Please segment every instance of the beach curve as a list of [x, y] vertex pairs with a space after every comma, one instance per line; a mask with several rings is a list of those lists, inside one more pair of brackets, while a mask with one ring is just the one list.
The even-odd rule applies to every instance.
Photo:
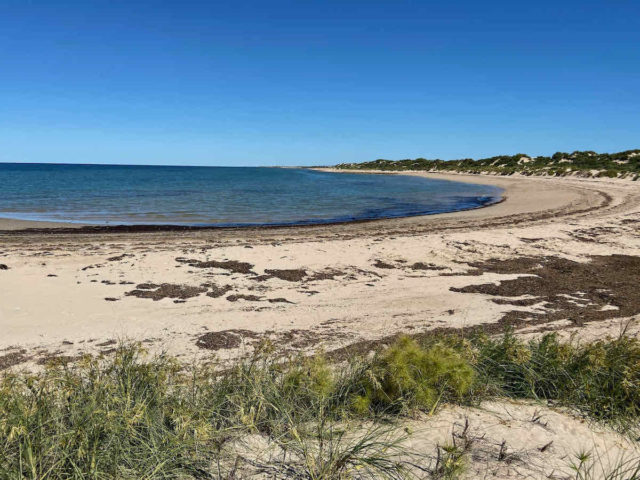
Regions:
[[[495, 222], [501, 219], [508, 222], [521, 221], [535, 221], [553, 216], [557, 217], [604, 207], [609, 203], [608, 194], [598, 187], [599, 182], [558, 182], [554, 179], [513, 176], [509, 177], [418, 172], [345, 171], [332, 168], [316, 168], [315, 170], [336, 173], [389, 174], [413, 176], [475, 184], [496, 186], [504, 190], [502, 201], [476, 208], [452, 212], [394, 218], [386, 218], [306, 225], [227, 227], [164, 225], [116, 225], [110, 226], [0, 218], [0, 234], [95, 234], [118, 233], [183, 232], [201, 230], [218, 230], [234, 232], [251, 231], [308, 230], [332, 228], [342, 230], [354, 225], [368, 225], [362, 229], [371, 231], [404, 226], [446, 229], [459, 228], [465, 223], [471, 228], [481, 228], [488, 222], [487, 226], [495, 226]], [[532, 197], [536, 197], [536, 201], [532, 203]]]
[[[144, 340], [149, 348], [190, 356], [201, 350], [197, 343], [202, 333], [236, 330], [273, 338], [285, 348], [330, 350], [382, 339], [399, 332], [428, 332], [436, 329], [499, 325], [515, 306], [498, 302], [490, 295], [464, 293], [469, 285], [515, 278], [532, 270], [526, 259], [537, 258], [543, 267], [553, 257], [567, 262], [560, 269], [571, 271], [601, 255], [623, 255], [616, 268], [633, 267], [634, 256], [640, 256], [640, 190], [635, 182], [596, 179], [454, 176], [457, 181], [488, 182], [505, 187], [506, 201], [490, 207], [456, 213], [345, 224], [263, 229], [256, 228], [179, 231], [83, 233], [76, 230], [16, 230], [0, 233], [0, 263], [7, 266], [0, 273], [0, 290], [4, 293], [0, 308], [0, 350], [25, 349], [24, 361], [34, 362], [46, 355], [72, 356], [109, 349], [98, 346], [119, 337]], [[554, 320], [517, 325], [521, 328], [569, 327]], [[494, 269], [496, 260], [512, 262], [508, 275]], [[245, 347], [218, 351], [222, 356], [236, 356]], [[534, 312], [545, 307], [533, 305], [515, 308]], [[616, 321], [616, 311], [608, 308], [607, 321]], [[609, 264], [599, 261], [604, 271], [596, 274], [604, 278]], [[600, 320], [584, 331], [605, 326]], [[622, 313], [635, 312], [632, 304]]]

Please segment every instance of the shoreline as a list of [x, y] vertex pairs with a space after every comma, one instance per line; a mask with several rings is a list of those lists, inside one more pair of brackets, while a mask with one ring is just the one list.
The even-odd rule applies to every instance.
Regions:
[[[490, 214], [472, 215], [472, 217], [494, 217], [558, 209], [578, 200], [577, 196], [567, 192], [564, 187], [560, 189], [547, 188], [544, 201], [534, 209], [528, 208], [523, 198], [530, 196], [535, 188], [522, 188], [523, 183], [530, 186], [540, 179], [527, 177], [504, 177], [481, 175], [405, 171], [401, 172], [361, 171], [351, 171], [332, 168], [313, 168], [313, 170], [335, 173], [380, 174], [389, 174], [413, 176], [481, 185], [495, 186], [503, 190], [501, 200], [485, 205], [468, 209], [442, 213], [354, 220], [322, 223], [243, 226], [223, 226], [159, 224], [115, 225], [97, 225], [77, 223], [23, 220], [6, 218], [0, 218], [0, 235], [77, 234], [95, 234], [138, 233], [142, 234], [168, 232], [182, 233], [202, 231], [249, 232], [260, 232], [317, 229], [364, 224], [401, 224], [408, 220], [431, 219], [453, 219], [463, 217], [470, 212], [493, 210]], [[502, 204], [504, 208], [495, 208]], [[503, 204], [508, 204], [506, 210]]]
[[[231, 225], [193, 225], [176, 223], [158, 224], [149, 223], [129, 224], [125, 223], [108, 225], [79, 222], [20, 219], [0, 216], [0, 234], [13, 233], [17, 234], [60, 233], [78, 234], [123, 233], [168, 232], [183, 232], [205, 230], [233, 230], [231, 231], [309, 228], [323, 226], [342, 225], [384, 221], [407, 218], [445, 215], [490, 207], [505, 201], [504, 188], [500, 198], [494, 201], [474, 207], [439, 213], [429, 213], [371, 218], [361, 218], [339, 221], [334, 220], [250, 225], [245, 224]], [[379, 174], [386, 172], [368, 171], [350, 172], [333, 168], [295, 167], [331, 173], [346, 173]], [[459, 180], [447, 179], [445, 181], [455, 181], [459, 183], [464, 183], [493, 186], [493, 183], [481, 181], [475, 182], [464, 179]], [[409, 173], [405, 176], [422, 176]], [[436, 179], [439, 177], [428, 177]]]
[[364, 218], [339, 221], [321, 221], [289, 223], [222, 225], [194, 225], [170, 224], [120, 224], [110, 225], [29, 220], [12, 219], [0, 216], [0, 234], [8, 234], [69, 233], [78, 234], [125, 233], [164, 232], [212, 231], [217, 230], [237, 231], [283, 229], [298, 229], [318, 227], [328, 227], [340, 225], [358, 224], [408, 218], [443, 215], [487, 208], [502, 203], [507, 199], [501, 195], [499, 199], [476, 206], [448, 212], [432, 213], [423, 213], [372, 218]]

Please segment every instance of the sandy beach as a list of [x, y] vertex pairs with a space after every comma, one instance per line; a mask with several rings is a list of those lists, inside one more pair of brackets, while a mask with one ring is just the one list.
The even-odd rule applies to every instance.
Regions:
[[[462, 329], [481, 325], [497, 329], [508, 323], [523, 331], [574, 330], [576, 313], [585, 319], [580, 332], [612, 332], [610, 326], [640, 314], [640, 301], [619, 298], [638, 281], [640, 245], [640, 190], [635, 182], [562, 178], [499, 177], [431, 174], [436, 178], [492, 184], [506, 189], [503, 203], [476, 210], [438, 215], [346, 224], [289, 228], [86, 233], [80, 228], [49, 230], [51, 226], [0, 219], [0, 262], [8, 267], [0, 272], [0, 330], [0, 348], [19, 362], [36, 362], [42, 358], [104, 352], [115, 340], [126, 338], [144, 341], [147, 346], [189, 358], [214, 351], [223, 358], [237, 356], [265, 336], [285, 349], [337, 349], [379, 341], [400, 332], [419, 333], [440, 329]], [[519, 284], [532, 274], [542, 274], [540, 284], [524, 286]], [[611, 291], [608, 298], [594, 294], [599, 288]]]
[[[422, 337], [437, 332], [468, 332], [477, 327], [490, 334], [502, 332], [508, 324], [524, 339], [555, 330], [563, 337], [592, 340], [621, 334], [638, 336], [640, 315], [640, 189], [638, 183], [618, 180], [474, 176], [410, 173], [438, 178], [492, 184], [504, 188], [504, 201], [487, 208], [449, 214], [312, 227], [146, 231], [93, 229], [86, 227], [0, 220], [0, 369], [38, 368], [52, 358], [75, 359], [85, 353], [109, 355], [120, 340], [139, 340], [150, 352], [167, 352], [186, 362], [210, 360], [214, 356], [224, 362], [247, 356], [258, 342], [269, 339], [280, 353], [323, 351], [338, 361], [393, 341], [400, 332]], [[485, 401], [478, 407], [447, 406], [435, 415], [406, 420], [403, 427], [415, 432], [407, 446], [429, 459], [440, 444], [455, 436], [474, 439], [471, 451], [475, 460], [468, 467], [473, 479], [492, 471], [492, 478], [569, 478], [569, 464], [579, 450], [603, 452], [602, 469], [639, 454], [637, 444], [606, 427], [593, 424], [551, 405], [503, 400]]]
[[0, 480], [214, 480], [640, 480], [640, 92], [639, 85], [640, 2], [251, 2], [168, 2], [4, 2], [0, 23], [3, 35], [0, 127]]

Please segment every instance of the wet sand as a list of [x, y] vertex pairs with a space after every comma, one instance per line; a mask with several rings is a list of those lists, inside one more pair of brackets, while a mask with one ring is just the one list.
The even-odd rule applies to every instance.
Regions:
[[[8, 230], [23, 225], [0, 221], [0, 263], [8, 268], [0, 270], [0, 357], [11, 356], [4, 363], [32, 365], [45, 358], [110, 351], [114, 340], [125, 338], [143, 341], [152, 350], [164, 350], [191, 360], [215, 352], [224, 359], [243, 354], [264, 337], [272, 339], [283, 351], [324, 349], [340, 354], [355, 348], [366, 349], [400, 332], [415, 334], [480, 326], [495, 331], [510, 323], [527, 334], [553, 329], [610, 332], [624, 319], [637, 318], [640, 307], [628, 298], [639, 271], [636, 258], [640, 253], [640, 185], [629, 181], [447, 175], [435, 174], [436, 178], [488, 183], [505, 188], [505, 201], [487, 208], [439, 215], [346, 224], [301, 227], [139, 232], [52, 230], [38, 224], [38, 230]], [[524, 279], [538, 273], [545, 280], [535, 285]], [[624, 282], [615, 281], [615, 272], [624, 272]], [[609, 297], [597, 293], [608, 289]], [[581, 266], [590, 261], [590, 270]]]

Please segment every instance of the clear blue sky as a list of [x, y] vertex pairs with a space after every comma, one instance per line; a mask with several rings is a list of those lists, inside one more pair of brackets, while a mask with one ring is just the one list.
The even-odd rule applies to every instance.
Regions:
[[640, 147], [640, 4], [639, 0], [577, 1], [332, 1], [107, 1], [5, 0], [0, 2], [0, 161], [216, 165], [268, 165], [329, 164], [385, 158], [459, 158], [523, 152], [536, 155], [579, 149], [617, 151]]

